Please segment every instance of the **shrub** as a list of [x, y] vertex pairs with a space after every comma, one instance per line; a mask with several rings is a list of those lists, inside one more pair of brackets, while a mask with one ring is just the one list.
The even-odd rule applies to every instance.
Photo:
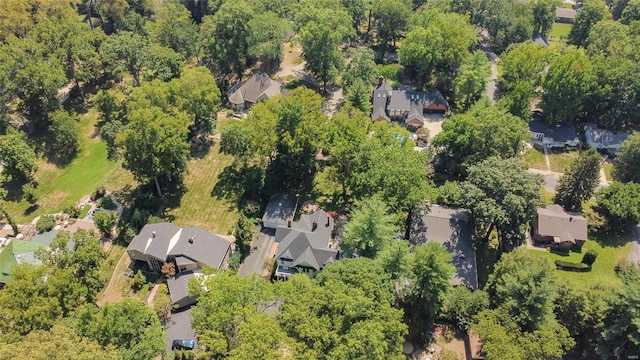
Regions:
[[70, 218], [78, 218], [80, 212], [78, 208], [75, 206], [67, 206], [67, 207], [63, 209], [63, 212], [69, 215]]
[[594, 263], [597, 257], [597, 252], [593, 250], [590, 250], [585, 253], [581, 262], [590, 266]]
[[55, 219], [52, 215], [42, 215], [36, 224], [36, 229], [39, 233], [46, 232], [52, 230], [55, 225], [56, 224]]
[[591, 266], [583, 263], [577, 263], [558, 260], [556, 260], [555, 263], [557, 269], [569, 271], [583, 272], [587, 272], [591, 270]]
[[241, 260], [241, 252], [236, 250], [231, 256], [229, 260], [229, 268], [232, 270], [237, 272], [240, 266]]
[[91, 200], [94, 201], [103, 197], [106, 195], [106, 190], [104, 186], [99, 186], [91, 195]]
[[385, 81], [389, 83], [390, 85], [394, 86], [402, 82], [402, 68], [397, 64], [390, 64], [386, 65], [377, 65], [377, 69], [380, 75], [384, 77]]
[[147, 280], [144, 274], [139, 270], [138, 270], [133, 278], [132, 288], [136, 291], [140, 291], [145, 284], [146, 286]]
[[96, 226], [100, 231], [100, 232], [106, 236], [111, 235], [112, 230], [116, 222], [117, 218], [117, 213], [109, 211], [101, 211], [94, 214], [94, 222]]
[[113, 200], [111, 196], [105, 196], [101, 198], [102, 199], [98, 202], [98, 206], [105, 209], [110, 210], [114, 210], [118, 209], [116, 204]]

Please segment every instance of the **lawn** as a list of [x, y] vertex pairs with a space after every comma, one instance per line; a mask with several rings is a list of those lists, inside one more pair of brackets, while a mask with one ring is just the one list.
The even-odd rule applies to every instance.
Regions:
[[524, 160], [528, 168], [538, 169], [543, 170], [547, 170], [546, 162], [543, 153], [534, 148], [529, 148], [526, 152]]
[[98, 117], [94, 111], [83, 115], [79, 124], [80, 132], [80, 150], [76, 157], [67, 166], [59, 167], [40, 158], [38, 164], [39, 169], [35, 175], [38, 186], [36, 191], [39, 198], [39, 207], [33, 212], [29, 212], [29, 205], [26, 200], [6, 201], [5, 207], [17, 223], [21, 224], [29, 222], [35, 217], [44, 214], [58, 212], [69, 205], [73, 205], [83, 197], [90, 194], [98, 187], [104, 185], [110, 192], [120, 189], [126, 185], [135, 183], [131, 174], [120, 166], [120, 162], [108, 161], [106, 145], [95, 133], [95, 125]]
[[124, 273], [131, 263], [130, 257], [126, 254], [124, 245], [112, 244], [108, 252], [108, 257], [100, 268], [100, 273], [106, 281], [105, 286], [97, 296], [97, 302], [98, 306], [102, 306], [106, 303], [113, 303], [125, 297], [130, 297], [141, 301], [145, 300], [149, 287], [145, 286], [139, 291], [135, 293], [132, 289], [133, 279], [124, 275]]
[[621, 282], [615, 274], [615, 266], [622, 260], [627, 258], [631, 248], [632, 243], [628, 237], [607, 237], [600, 235], [591, 237], [584, 245], [581, 253], [572, 252], [567, 255], [552, 253], [548, 251], [534, 250], [527, 250], [532, 254], [536, 256], [545, 257], [549, 258], [552, 263], [556, 260], [579, 262], [582, 260], [583, 254], [590, 250], [595, 250], [598, 254], [597, 258], [590, 272], [585, 273], [557, 270], [556, 271], [561, 285], [567, 285], [584, 288], [587, 288], [599, 285], [603, 287], [617, 287], [621, 285]]
[[543, 186], [540, 187], [540, 192], [543, 199], [546, 205], [547, 204], [548, 205], [553, 204], [553, 201], [555, 194], [548, 191]]
[[[167, 211], [168, 218], [178, 226], [197, 226], [214, 233], [225, 234], [232, 228], [237, 219], [237, 208], [235, 203], [223, 197], [217, 196], [211, 192], [218, 181], [218, 177], [224, 169], [233, 162], [233, 157], [219, 152], [219, 144], [215, 143], [206, 154], [200, 157], [195, 157], [190, 160], [188, 166], [188, 173], [185, 177], [186, 191], [181, 199], [179, 206]], [[223, 128], [228, 122], [240, 120], [222, 119], [217, 128]]]
[[564, 173], [568, 167], [580, 154], [576, 151], [565, 151], [563, 152], [553, 153], [549, 152], [548, 156], [551, 167], [551, 171], [556, 172]]
[[552, 28], [549, 34], [549, 39], [560, 40], [566, 40], [571, 30], [572, 24], [560, 23], [554, 23]]
[[602, 164], [605, 174], [607, 182], [608, 181], [614, 181], [613, 175], [612, 175], [614, 167], [613, 163], [605, 162]]

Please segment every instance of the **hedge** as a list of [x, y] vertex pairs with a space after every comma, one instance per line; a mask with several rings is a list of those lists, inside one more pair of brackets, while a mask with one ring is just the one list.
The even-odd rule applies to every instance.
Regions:
[[583, 263], [577, 263], [558, 260], [556, 260], [555, 263], [557, 269], [569, 271], [583, 272], [587, 272], [591, 270], [591, 266]]

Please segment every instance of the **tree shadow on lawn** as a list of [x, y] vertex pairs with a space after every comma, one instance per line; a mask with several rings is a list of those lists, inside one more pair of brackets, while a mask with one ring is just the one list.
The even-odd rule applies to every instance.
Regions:
[[589, 233], [589, 239], [598, 243], [601, 247], [605, 248], [610, 247], [618, 249], [633, 241], [631, 233], [620, 235], [607, 234], [602, 232], [597, 232], [593, 231]]
[[[222, 172], [218, 175], [218, 180], [211, 191], [210, 195], [219, 199], [225, 199], [230, 201], [241, 209], [248, 201], [261, 201], [260, 195], [263, 189], [264, 170], [257, 165], [237, 167], [234, 163], [224, 168]], [[235, 206], [230, 206], [231, 210]]]

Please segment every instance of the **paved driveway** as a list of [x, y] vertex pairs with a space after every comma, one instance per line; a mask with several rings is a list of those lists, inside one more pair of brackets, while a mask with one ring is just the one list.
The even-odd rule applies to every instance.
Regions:
[[[167, 351], [170, 352], [171, 348], [172, 341], [176, 339], [195, 339], [195, 332], [192, 327], [191, 320], [191, 308], [178, 312], [172, 314], [170, 319], [164, 325], [167, 336], [166, 344], [167, 346]], [[196, 347], [197, 349], [197, 342]]]
[[244, 260], [239, 269], [239, 275], [243, 277], [249, 276], [254, 272], [261, 276], [263, 272], [264, 261], [268, 256], [271, 248], [275, 240], [275, 230], [267, 229], [262, 228], [260, 231], [257, 238], [252, 241], [251, 252]]

